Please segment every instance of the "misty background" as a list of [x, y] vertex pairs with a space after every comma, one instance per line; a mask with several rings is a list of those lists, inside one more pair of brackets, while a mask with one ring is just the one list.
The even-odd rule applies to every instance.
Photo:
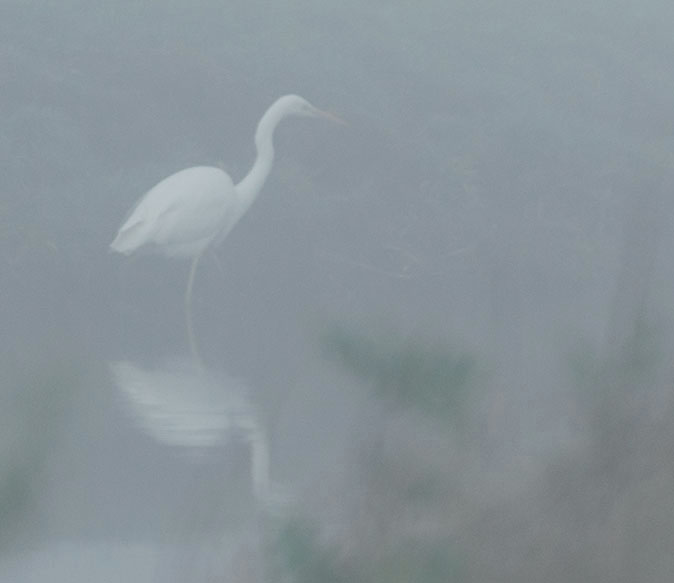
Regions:
[[[674, 376], [674, 243], [672, 181], [674, 166], [674, 8], [666, 2], [421, 1], [416, 3], [200, 1], [0, 1], [0, 327], [0, 580], [12, 581], [433, 581], [667, 581], [674, 573], [674, 437], [672, 391]], [[197, 272], [193, 304], [195, 330], [206, 367], [223, 385], [242, 387], [270, 441], [271, 476], [289, 499], [272, 518], [261, 512], [249, 489], [250, 445], [236, 437], [216, 447], [175, 447], [160, 442], [145, 430], [119, 388], [110, 363], [129, 362], [146, 371], [189, 355], [182, 306], [189, 264], [153, 256], [124, 259], [107, 249], [133, 203], [158, 181], [183, 167], [220, 166], [237, 182], [253, 164], [255, 125], [267, 107], [284, 93], [296, 93], [347, 121], [343, 127], [316, 120], [288, 119], [277, 128], [275, 167], [254, 206]]]

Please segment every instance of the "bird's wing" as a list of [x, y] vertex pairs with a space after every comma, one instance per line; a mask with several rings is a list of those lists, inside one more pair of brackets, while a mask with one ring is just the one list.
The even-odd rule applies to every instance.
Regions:
[[176, 246], [182, 247], [194, 244], [200, 245], [213, 237], [227, 214], [232, 212], [237, 203], [233, 184], [229, 176], [220, 169], [207, 167], [194, 167], [177, 173], [163, 180], [154, 187], [139, 201], [122, 227], [111, 246], [113, 250], [128, 254], [146, 245], [155, 245], [168, 254], [183, 254], [176, 251]]

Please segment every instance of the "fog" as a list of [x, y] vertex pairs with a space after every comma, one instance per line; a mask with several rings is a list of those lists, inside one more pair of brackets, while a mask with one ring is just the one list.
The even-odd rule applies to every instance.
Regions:
[[[674, 267], [673, 183], [674, 171], [674, 8], [666, 2], [485, 0], [399, 2], [285, 2], [0, 1], [0, 290], [0, 582], [78, 581], [509, 582], [668, 582], [674, 574]], [[347, 122], [292, 117], [282, 121], [274, 135], [275, 164], [258, 198], [223, 242], [203, 255], [196, 274], [190, 311], [201, 365], [187, 342], [184, 300], [190, 262], [156, 255], [110, 253], [109, 246], [133, 205], [161, 179], [190, 166], [215, 166], [241, 181], [255, 160], [255, 125], [276, 97], [293, 92]]]

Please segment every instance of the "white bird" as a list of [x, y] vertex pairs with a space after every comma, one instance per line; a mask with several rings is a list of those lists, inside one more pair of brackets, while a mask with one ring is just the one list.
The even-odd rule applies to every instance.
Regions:
[[286, 95], [275, 101], [260, 119], [255, 135], [257, 154], [254, 164], [246, 176], [236, 186], [229, 175], [219, 168], [202, 166], [187, 168], [164, 179], [145, 194], [132, 210], [110, 246], [110, 250], [127, 255], [143, 250], [171, 257], [192, 258], [185, 300], [188, 336], [193, 355], [198, 359], [190, 315], [190, 301], [195, 273], [200, 257], [209, 246], [220, 244], [255, 200], [268, 176], [274, 160], [273, 133], [279, 122], [287, 116], [321, 117], [339, 122], [340, 118], [320, 110], [298, 95]]

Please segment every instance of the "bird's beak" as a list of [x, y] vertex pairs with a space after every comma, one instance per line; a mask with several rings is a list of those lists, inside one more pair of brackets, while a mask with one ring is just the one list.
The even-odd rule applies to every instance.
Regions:
[[348, 125], [346, 121], [331, 112], [318, 109], [314, 109], [314, 115], [315, 115], [339, 124], [342, 125]]

